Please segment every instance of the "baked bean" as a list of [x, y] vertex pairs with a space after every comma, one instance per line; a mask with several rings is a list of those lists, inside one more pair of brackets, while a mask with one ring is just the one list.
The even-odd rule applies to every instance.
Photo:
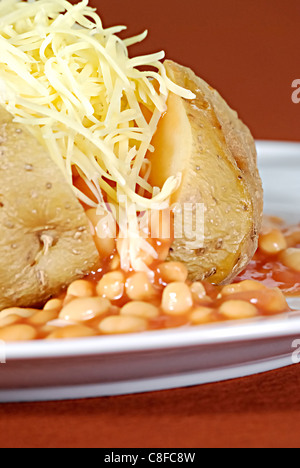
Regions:
[[162, 308], [166, 314], [171, 315], [182, 315], [188, 312], [192, 308], [193, 304], [192, 294], [187, 284], [178, 282], [176, 282], [168, 285], [164, 290], [162, 300]]
[[203, 284], [199, 282], [195, 282], [190, 286], [190, 290], [194, 301], [197, 302], [201, 301], [205, 299], [211, 299], [207, 297], [205, 288]]
[[300, 230], [294, 230], [296, 231], [289, 232], [285, 234], [285, 236], [287, 243], [288, 247], [293, 247], [300, 243]]
[[3, 318], [12, 315], [16, 315], [23, 318], [27, 318], [33, 315], [37, 312], [37, 309], [28, 309], [24, 308], [12, 307], [13, 308], [8, 308], [1, 311], [0, 313], [0, 317]]
[[245, 302], [253, 305], [259, 310], [266, 315], [275, 314], [286, 312], [290, 310], [285, 297], [280, 289], [277, 288], [273, 289], [266, 289], [265, 290], [249, 291], [245, 291], [237, 294], [233, 296], [231, 300], [237, 300]]
[[33, 327], [26, 324], [17, 324], [9, 326], [8, 326], [4, 328], [0, 329], [0, 340], [7, 341], [5, 342], [23, 341], [27, 341], [34, 340], [37, 336], [37, 331]]
[[91, 337], [96, 335], [97, 334], [95, 330], [86, 326], [82, 325], [74, 325], [66, 327], [56, 329], [56, 330], [51, 332], [47, 337], [48, 340], [57, 339], [69, 339], [76, 338]]
[[187, 279], [188, 275], [188, 271], [186, 267], [183, 263], [177, 262], [165, 262], [160, 265], [158, 270], [161, 278], [164, 283], [181, 282], [185, 282]]
[[112, 259], [110, 263], [109, 268], [110, 271], [114, 271], [120, 269], [121, 265], [120, 257], [119, 254], [115, 254]]
[[125, 289], [125, 275], [120, 271], [117, 271], [105, 274], [98, 284], [96, 290], [98, 295], [105, 297], [112, 301], [118, 300], [123, 296]]
[[225, 318], [233, 320], [238, 319], [242, 319], [254, 317], [258, 315], [258, 311], [256, 307], [250, 303], [245, 301], [237, 300], [229, 300], [220, 305], [219, 311]]
[[124, 316], [111, 316], [104, 319], [100, 322], [99, 326], [99, 330], [104, 334], [119, 334], [134, 333], [141, 332], [147, 330], [148, 322], [144, 318], [132, 316], [128, 316], [122, 315]]
[[61, 311], [59, 315], [60, 319], [73, 321], [78, 322], [88, 321], [98, 316], [106, 314], [109, 310], [111, 306], [110, 302], [106, 299], [98, 297], [94, 297], [90, 298], [79, 298], [75, 299], [70, 303], [65, 306]]
[[104, 217], [97, 214], [97, 210], [93, 208], [86, 211], [86, 214], [90, 221], [93, 227], [92, 232], [94, 237], [93, 238], [97, 249], [99, 253], [101, 258], [108, 258], [112, 255], [116, 248], [116, 243], [115, 238], [111, 236], [109, 232], [107, 232], [107, 238], [100, 238], [97, 233], [99, 222], [101, 225], [102, 230], [104, 225], [101, 221], [103, 221]]
[[75, 299], [79, 299], [75, 297], [77, 296], [66, 295], [63, 301], [63, 307], [64, 307], [70, 303]]
[[44, 307], [44, 310], [60, 310], [63, 306], [63, 301], [61, 299], [55, 298], [56, 299], [52, 299], [47, 302]]
[[126, 293], [129, 299], [136, 301], [150, 301], [155, 295], [155, 291], [154, 287], [149, 278], [147, 274], [143, 272], [134, 273], [126, 282]]
[[212, 315], [214, 311], [214, 309], [205, 307], [197, 307], [189, 316], [189, 318], [192, 324], [197, 325], [208, 323], [213, 321], [213, 319]]
[[[285, 297], [281, 290], [279, 288], [275, 288], [275, 289], [266, 291], [268, 293], [263, 293], [258, 299], [256, 305], [261, 309], [265, 311], [270, 314], [275, 314], [283, 312], [286, 312], [290, 310]], [[255, 303], [257, 299], [253, 299], [251, 302]]]
[[[51, 327], [55, 330], [59, 328], [70, 327], [68, 326], [74, 325], [78, 325], [78, 323], [60, 319], [61, 318], [56, 318], [56, 319], [49, 321], [43, 328], [47, 327]], [[89, 324], [88, 326], [90, 326]]]
[[265, 234], [262, 234], [259, 239], [259, 248], [265, 253], [270, 255], [275, 254], [277, 254], [287, 248], [287, 242], [283, 234], [280, 230], [276, 229], [275, 229]]
[[256, 281], [250, 280], [246, 280], [239, 283], [235, 283], [227, 285], [223, 287], [221, 292], [222, 296], [225, 296], [239, 293], [247, 291], [267, 290], [265, 289], [267, 289], [265, 285]]
[[11, 325], [17, 323], [19, 320], [20, 322], [21, 317], [17, 315], [15, 315], [11, 314], [13, 315], [8, 315], [5, 317], [1, 317], [0, 315], [0, 327], [3, 327]]
[[58, 316], [58, 311], [56, 310], [41, 310], [43, 311], [39, 311], [28, 319], [28, 323], [39, 326], [45, 324], [50, 321], [55, 320]]
[[134, 301], [126, 304], [121, 310], [121, 315], [125, 315], [136, 316], [141, 317], [147, 319], [152, 319], [158, 317], [160, 313], [159, 309], [153, 305], [149, 303], [138, 301]]
[[110, 238], [99, 238], [98, 236], [94, 236], [94, 241], [97, 249], [102, 259], [103, 258], [109, 258], [113, 253], [116, 247], [115, 240]]
[[93, 283], [87, 280], [76, 280], [68, 287], [67, 292], [67, 296], [80, 297], [93, 297], [94, 295], [94, 287]]
[[280, 256], [280, 259], [284, 265], [298, 272], [300, 272], [300, 248], [289, 248], [283, 252]]
[[57, 330], [57, 327], [56, 327], [49, 325], [46, 324], [46, 325], [40, 327], [39, 330], [39, 334], [43, 334], [43, 338], [44, 338], [51, 333]]

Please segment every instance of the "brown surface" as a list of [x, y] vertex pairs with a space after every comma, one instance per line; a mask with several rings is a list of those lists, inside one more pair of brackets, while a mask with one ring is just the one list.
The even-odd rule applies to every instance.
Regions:
[[128, 24], [128, 34], [135, 35], [145, 29], [149, 29], [149, 35], [145, 42], [132, 48], [132, 53], [149, 53], [163, 49], [167, 52], [167, 57], [192, 68], [198, 75], [217, 88], [232, 107], [239, 111], [243, 119], [248, 123], [256, 138], [277, 139], [300, 139], [299, 123], [300, 105], [293, 104], [291, 98], [292, 90], [291, 85], [293, 80], [300, 79], [299, 64], [299, 51], [300, 31], [299, 27], [300, 9], [300, 2], [295, 0], [152, 0], [91, 0], [92, 5], [100, 5], [105, 27], [117, 24]]
[[300, 447], [299, 419], [300, 415], [300, 366], [294, 367], [242, 379], [198, 387], [133, 396], [116, 397], [72, 402], [33, 404], [9, 404], [0, 406], [0, 435], [2, 448], [34, 447], [39, 448], [89, 447], [114, 448], [145, 448], [260, 447]]
[[[189, 447], [300, 447], [300, 431], [298, 421], [300, 414], [300, 378], [299, 365], [286, 369], [234, 381], [192, 388], [142, 395], [73, 402], [32, 404], [0, 405], [0, 447]], [[300, 36], [299, 24], [300, 0], [213, 0], [209, 2], [201, 0], [151, 0], [101, 0], [101, 7], [106, 26], [119, 22], [130, 25], [130, 35], [149, 27], [151, 35], [143, 50], [148, 52], [165, 47], [170, 58], [188, 65], [218, 88], [249, 124], [257, 138], [289, 139], [300, 140], [299, 131], [300, 106], [291, 102], [291, 82], [300, 77], [298, 52]], [[140, 45], [135, 51], [142, 50]]]

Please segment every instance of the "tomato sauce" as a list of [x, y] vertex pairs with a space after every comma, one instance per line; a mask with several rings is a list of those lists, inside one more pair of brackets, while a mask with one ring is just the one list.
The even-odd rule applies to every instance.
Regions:
[[[256, 280], [271, 288], [279, 287], [287, 296], [300, 296], [300, 271], [297, 271], [284, 264], [281, 257], [281, 252], [274, 254], [269, 254], [258, 248], [257, 252], [245, 271], [238, 276], [235, 281], [236, 282], [247, 280]], [[287, 242], [287, 248], [300, 248], [300, 225], [289, 227], [282, 224], [280, 228]]]

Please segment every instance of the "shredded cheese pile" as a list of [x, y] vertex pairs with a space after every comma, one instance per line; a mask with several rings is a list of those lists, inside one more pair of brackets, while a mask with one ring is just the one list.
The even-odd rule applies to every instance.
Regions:
[[[138, 213], [169, 200], [170, 196], [178, 187], [180, 176], [168, 179], [163, 188], [151, 187], [147, 180], [150, 164], [146, 157], [148, 151], [152, 151], [151, 142], [161, 116], [166, 110], [166, 101], [170, 91], [188, 99], [194, 98], [192, 93], [177, 86], [168, 78], [163, 64], [164, 52], [139, 57], [129, 58], [128, 47], [145, 39], [147, 32], [122, 41], [117, 34], [127, 28], [120, 26], [104, 29], [99, 16], [86, 0], [74, 5], [65, 0], [0, 0], [0, 102], [14, 117], [14, 121], [25, 125], [48, 150], [53, 159], [61, 169], [78, 198], [90, 206], [107, 211], [107, 202], [118, 206], [122, 206], [121, 200], [136, 204], [136, 211], [128, 218], [130, 237], [122, 245], [121, 260], [123, 269], [148, 270], [140, 255], [141, 250], [155, 257], [157, 252], [139, 235], [137, 219]], [[73, 185], [72, 172], [74, 165], [96, 198], [97, 204]], [[140, 71], [139, 66], [146, 66], [150, 71]]]

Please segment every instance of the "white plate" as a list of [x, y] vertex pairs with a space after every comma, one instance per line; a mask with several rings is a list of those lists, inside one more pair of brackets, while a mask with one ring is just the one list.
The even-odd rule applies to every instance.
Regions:
[[[179, 329], [121, 336], [100, 337], [67, 341], [49, 342], [40, 341], [6, 345], [7, 364], [0, 364], [0, 402], [55, 400], [94, 397], [134, 393], [189, 386], [235, 378], [271, 370], [293, 364], [292, 355], [295, 350], [293, 346], [293, 341], [300, 338], [300, 312], [282, 316], [235, 322], [229, 322], [198, 327], [184, 327]], [[260, 166], [265, 188], [265, 209], [267, 213], [281, 216], [294, 223], [300, 221], [299, 209], [300, 203], [300, 144], [273, 142], [258, 142], [259, 158]]]

